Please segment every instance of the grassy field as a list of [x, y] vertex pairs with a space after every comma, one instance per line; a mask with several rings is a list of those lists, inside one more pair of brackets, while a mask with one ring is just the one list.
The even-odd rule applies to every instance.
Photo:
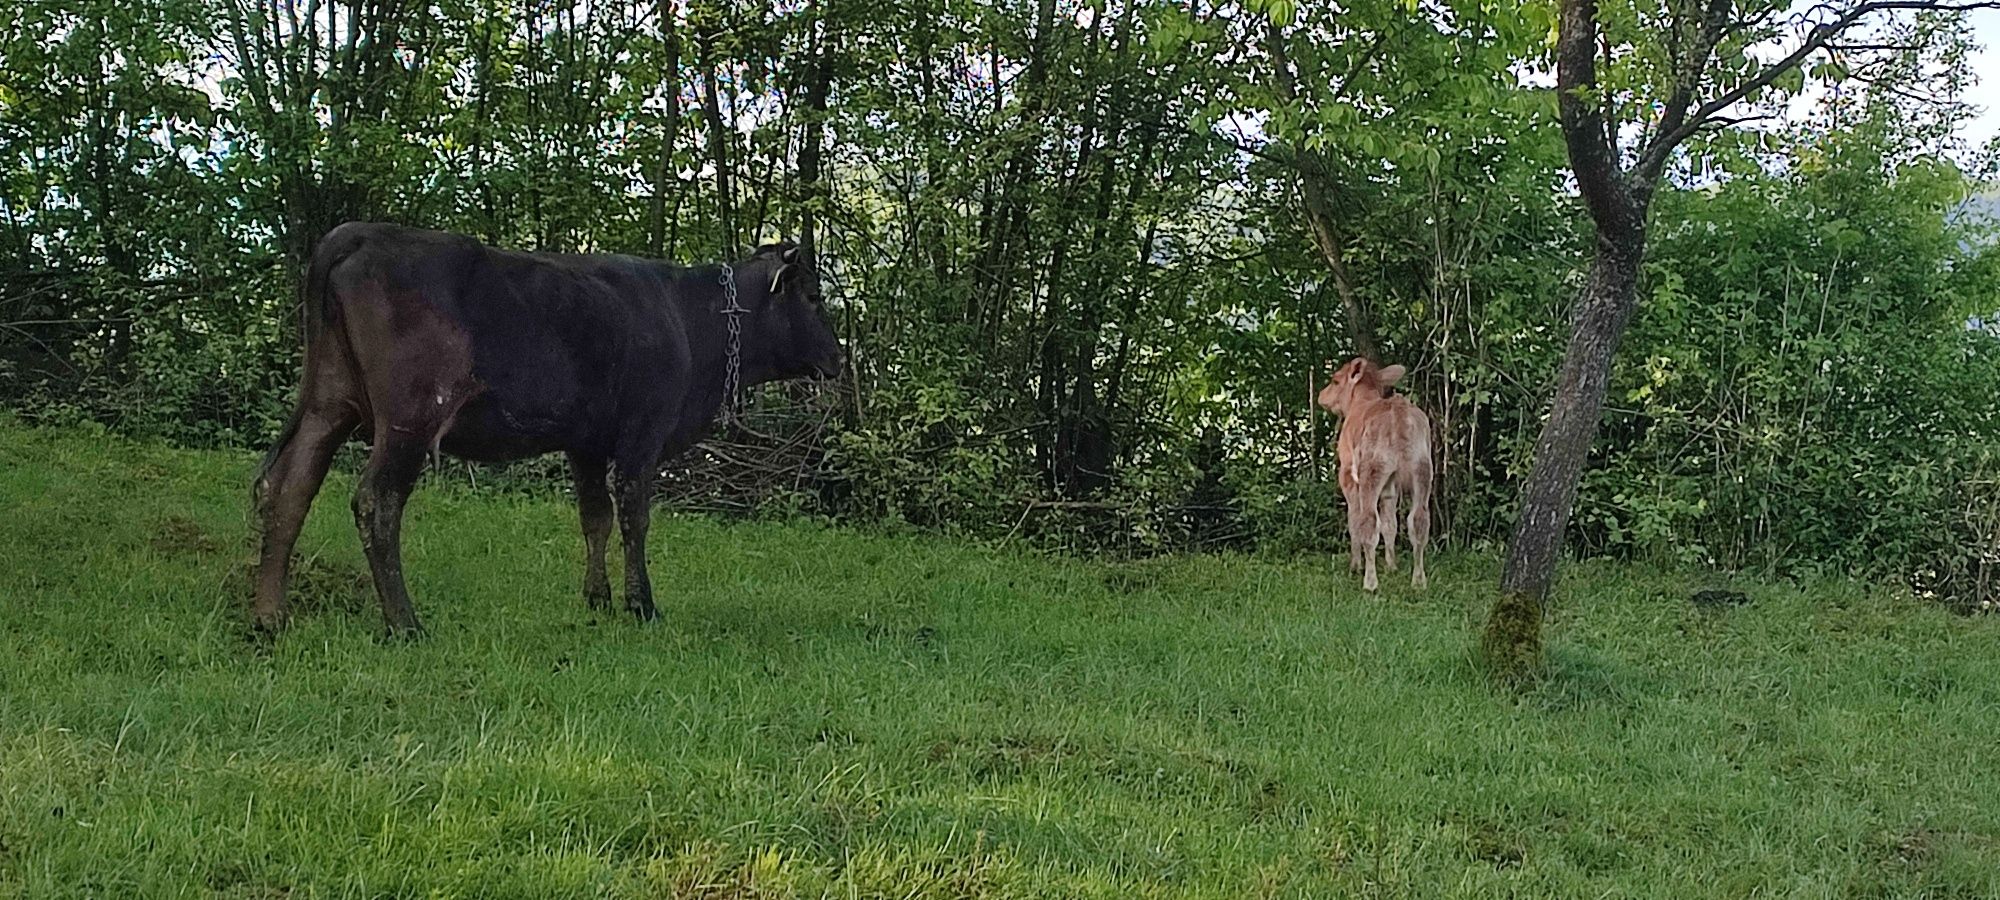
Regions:
[[1336, 561], [1199, 557], [1121, 564], [1050, 560], [943, 540], [661, 516], [652, 541], [662, 622], [646, 627], [588, 613], [579, 594], [580, 543], [569, 506], [427, 483], [412, 505], [406, 563], [428, 640], [385, 644], [346, 510], [350, 479], [332, 480], [303, 541], [298, 626], [266, 652], [251, 645], [243, 621], [250, 455], [188, 452], [0, 424], [0, 896], [959, 897], [2000, 897], [2000, 618], [1968, 619], [1856, 585], [1746, 586], [1754, 602], [1722, 612], [1690, 607], [1687, 578], [1610, 564], [1573, 567], [1553, 626], [1554, 677], [1519, 697], [1489, 689], [1469, 660], [1470, 625], [1494, 580], [1490, 560], [1443, 553], [1421, 597], [1395, 576], [1381, 598], [1363, 597]]

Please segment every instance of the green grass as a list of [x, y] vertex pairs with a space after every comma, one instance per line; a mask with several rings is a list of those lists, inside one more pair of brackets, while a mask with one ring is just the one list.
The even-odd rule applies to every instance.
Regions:
[[1421, 596], [1399, 574], [1380, 598], [1362, 596], [1340, 560], [1201, 557], [1122, 564], [1051, 560], [932, 538], [870, 535], [800, 524], [725, 524], [661, 514], [652, 537], [662, 621], [649, 627], [587, 612], [580, 596], [580, 542], [569, 506], [426, 482], [406, 528], [407, 567], [428, 640], [385, 644], [346, 508], [351, 479], [331, 480], [304, 538], [297, 627], [266, 652], [246, 639], [248, 455], [192, 452], [0, 425], [0, 896], [958, 897], [1997, 897], [2000, 884], [2000, 618], [1968, 619], [1855, 585], [1746, 586], [1755, 602], [1726, 612], [1691, 608], [1688, 580], [1655, 570], [1600, 564], [1573, 567], [1551, 624], [1553, 676], [1527, 695], [1496, 694], [1469, 661], [1473, 623], [1495, 581], [1490, 560], [1446, 553]]

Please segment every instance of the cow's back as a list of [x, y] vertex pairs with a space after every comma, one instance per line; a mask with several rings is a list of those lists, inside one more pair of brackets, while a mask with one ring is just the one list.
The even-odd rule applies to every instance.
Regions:
[[358, 364], [410, 369], [409, 359], [444, 360], [463, 346], [470, 394], [443, 443], [446, 450], [470, 458], [505, 459], [600, 445], [614, 438], [619, 418], [647, 405], [647, 386], [685, 380], [686, 340], [675, 305], [668, 301], [663, 281], [632, 259], [535, 254], [490, 248], [466, 236], [381, 223], [350, 223], [330, 232], [320, 247], [335, 256], [328, 269], [328, 318], [360, 317], [346, 328]]

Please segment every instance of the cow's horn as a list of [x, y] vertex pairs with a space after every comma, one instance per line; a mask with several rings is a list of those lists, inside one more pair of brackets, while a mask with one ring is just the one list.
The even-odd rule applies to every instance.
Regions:
[[768, 291], [774, 294], [778, 289], [781, 281], [786, 272], [792, 266], [788, 263], [777, 268], [774, 272], [770, 284]]
[[801, 248], [796, 245], [785, 250], [782, 255], [782, 259], [787, 263], [796, 262], [798, 258]]

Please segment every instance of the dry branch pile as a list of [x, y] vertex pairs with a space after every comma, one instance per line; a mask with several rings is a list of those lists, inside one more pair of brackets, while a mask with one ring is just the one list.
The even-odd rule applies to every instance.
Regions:
[[842, 389], [827, 384], [787, 383], [771, 385], [753, 393], [733, 420], [718, 423], [708, 439], [664, 468], [657, 495], [660, 503], [681, 509], [736, 515], [748, 514], [780, 498], [817, 495], [829, 477], [824, 468], [825, 442], [841, 412]]

